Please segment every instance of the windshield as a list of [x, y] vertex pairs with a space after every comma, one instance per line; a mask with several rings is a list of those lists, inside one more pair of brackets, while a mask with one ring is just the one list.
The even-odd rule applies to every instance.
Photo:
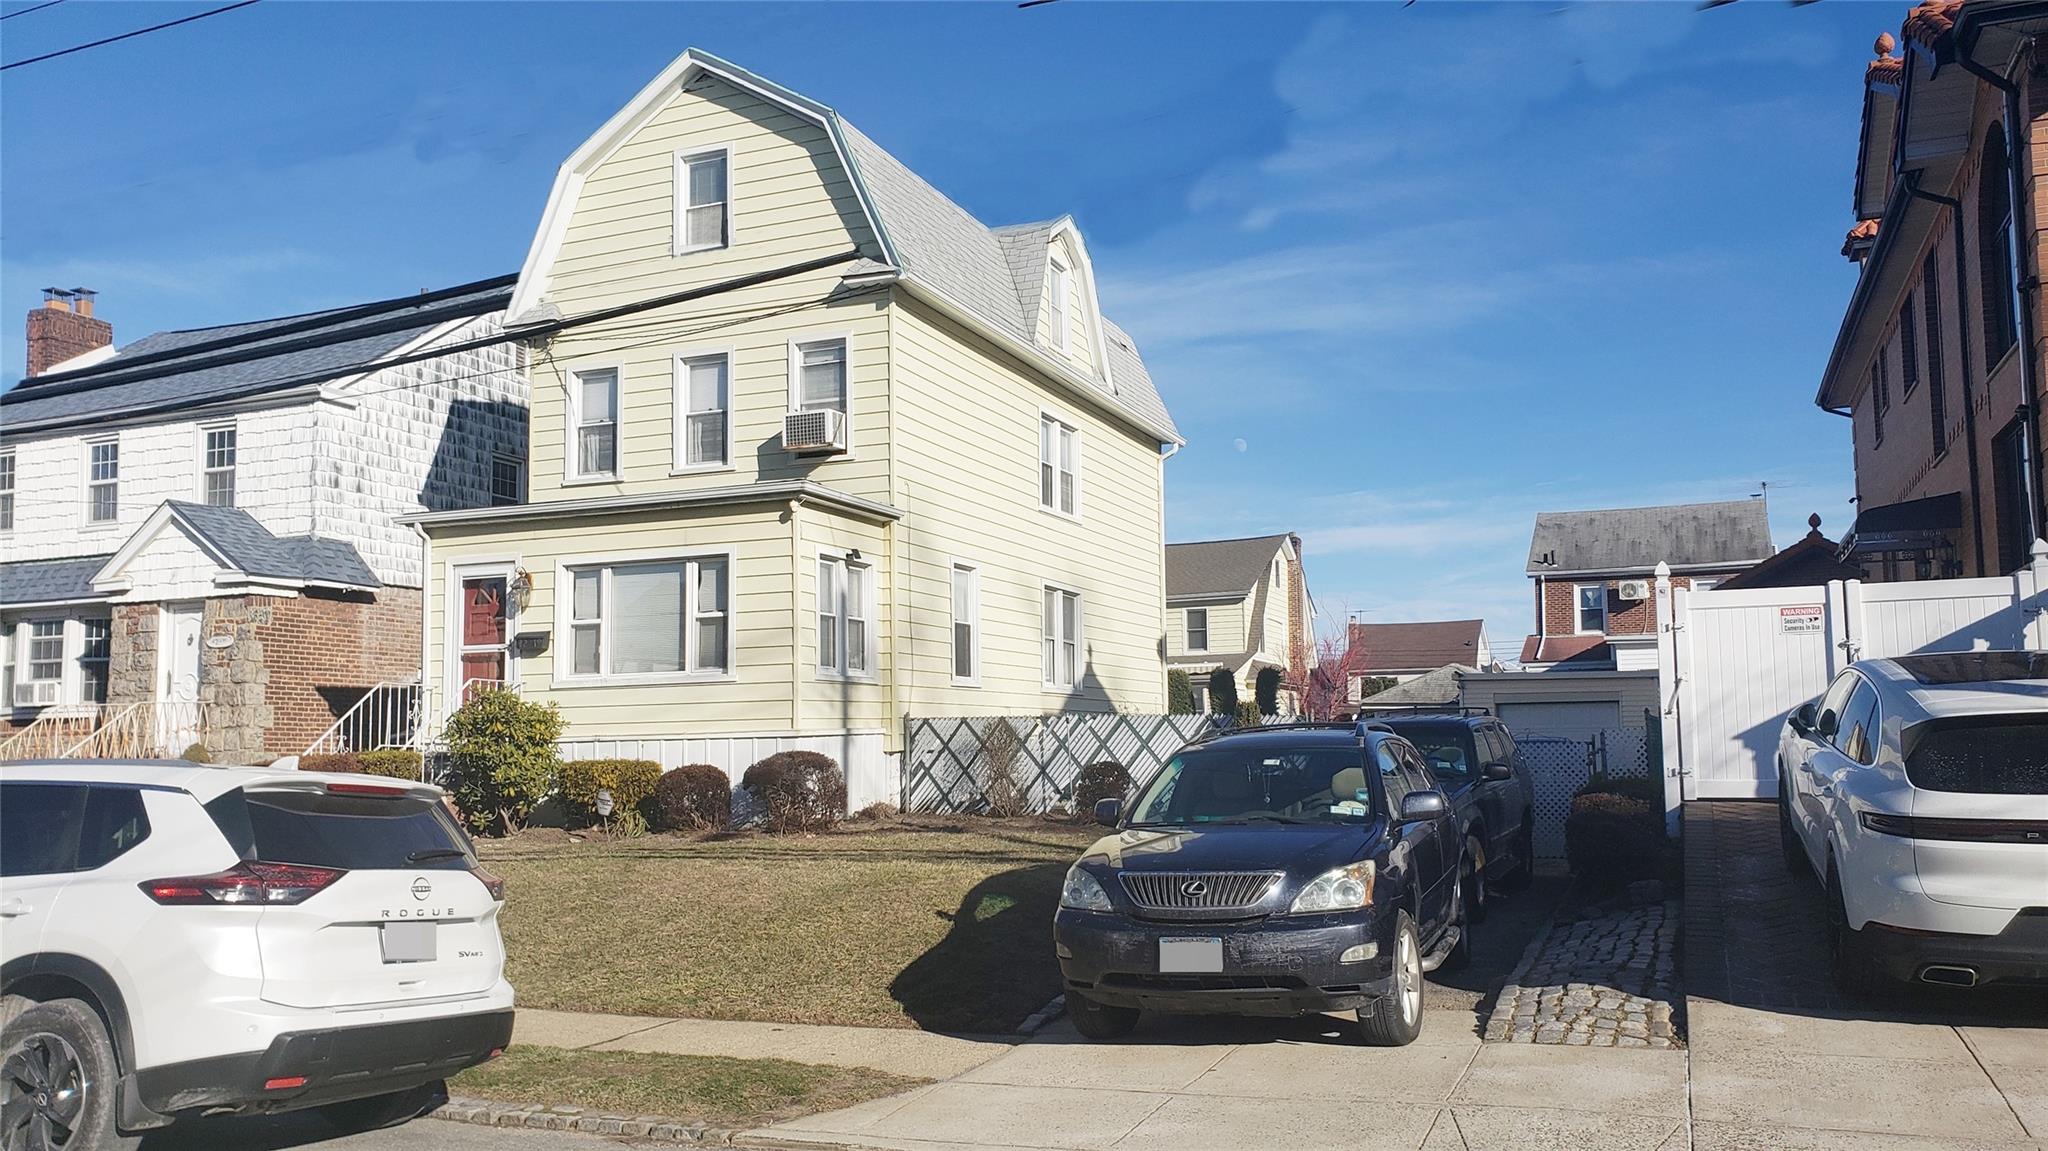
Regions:
[[1470, 777], [1472, 769], [1472, 750], [1470, 730], [1462, 725], [1423, 726], [1401, 725], [1396, 730], [1418, 750], [1437, 779], [1453, 782]]
[[2000, 716], [1938, 721], [1923, 725], [1907, 736], [1908, 752], [1905, 763], [1908, 780], [1916, 787], [1932, 791], [2016, 795], [2048, 795], [2048, 716]]
[[1371, 816], [1374, 807], [1360, 749], [1344, 746], [1269, 751], [1253, 748], [1199, 748], [1185, 751], [1171, 760], [1149, 784], [1133, 808], [1131, 824], [1175, 825], [1266, 822], [1327, 824], [1363, 821]]

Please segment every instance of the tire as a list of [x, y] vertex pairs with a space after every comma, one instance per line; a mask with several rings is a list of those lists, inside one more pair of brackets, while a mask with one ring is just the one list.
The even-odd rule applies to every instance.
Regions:
[[1849, 927], [1845, 898], [1834, 858], [1831, 851], [1827, 861], [1826, 881], [1828, 942], [1834, 979], [1839, 989], [1853, 998], [1866, 999], [1877, 997], [1889, 989], [1890, 985], [1870, 953], [1866, 933]]
[[435, 1080], [416, 1087], [397, 1092], [323, 1105], [312, 1109], [328, 1124], [341, 1132], [350, 1134], [370, 1131], [402, 1124], [438, 1107], [448, 1099], [444, 1080]]
[[1462, 885], [1454, 889], [1453, 904], [1449, 916], [1449, 925], [1458, 929], [1459, 933], [1458, 941], [1446, 955], [1439, 967], [1442, 971], [1455, 972], [1469, 966], [1472, 960], [1472, 942], [1474, 931], [1469, 903], [1465, 899]]
[[64, 999], [35, 1004], [9, 1022], [0, 1037], [0, 1113], [5, 1115], [0, 1141], [7, 1151], [126, 1151], [139, 1145], [141, 1135], [121, 1135], [115, 1121], [118, 1069], [112, 1044], [97, 1011], [80, 1000]]
[[1516, 892], [1526, 890], [1534, 881], [1533, 811], [1525, 813], [1522, 828], [1516, 840], [1516, 864], [1513, 870], [1504, 875], [1497, 885], [1503, 892]]
[[1066, 1010], [1081, 1036], [1094, 1040], [1109, 1040], [1124, 1037], [1134, 1029], [1140, 1014], [1139, 1009], [1102, 1004], [1071, 991], [1066, 997]]
[[1478, 837], [1467, 835], [1460, 870], [1460, 886], [1462, 890], [1464, 914], [1467, 922], [1476, 924], [1484, 921], [1488, 911], [1488, 891], [1483, 869], [1484, 865], [1483, 848]]
[[1799, 839], [1792, 818], [1790, 792], [1787, 778], [1781, 774], [1778, 787], [1778, 817], [1781, 847], [1786, 865], [1796, 879], [1811, 869], [1803, 845]]
[[1405, 910], [1397, 913], [1394, 948], [1394, 970], [1387, 980], [1385, 993], [1379, 996], [1372, 1006], [1358, 1010], [1357, 1028], [1361, 1039], [1367, 1045], [1381, 1047], [1407, 1046], [1419, 1036], [1422, 1025], [1423, 980], [1419, 937], [1414, 923]]

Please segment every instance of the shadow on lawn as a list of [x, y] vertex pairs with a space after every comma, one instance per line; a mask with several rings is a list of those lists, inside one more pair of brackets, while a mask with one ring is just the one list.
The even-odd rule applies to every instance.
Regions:
[[984, 878], [966, 893], [956, 911], [934, 913], [952, 924], [944, 939], [906, 966], [891, 983], [888, 991], [906, 1015], [925, 1031], [1006, 1033], [1060, 992], [1060, 976], [1052, 944], [1051, 926], [1067, 864], [1047, 861]]

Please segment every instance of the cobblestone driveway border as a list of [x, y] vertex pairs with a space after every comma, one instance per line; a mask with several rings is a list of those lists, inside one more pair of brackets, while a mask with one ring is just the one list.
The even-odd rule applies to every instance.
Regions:
[[1497, 997], [1483, 1035], [1487, 1041], [1609, 1047], [1674, 1048], [1682, 1046], [1676, 955], [1680, 914], [1678, 901], [1666, 898], [1661, 882], [1631, 884], [1626, 897], [1582, 909], [1554, 922], [1540, 936]]

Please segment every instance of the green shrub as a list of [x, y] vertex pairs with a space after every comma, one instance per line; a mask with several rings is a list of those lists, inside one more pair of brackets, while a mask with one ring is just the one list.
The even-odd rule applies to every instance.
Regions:
[[177, 758], [196, 764], [210, 764], [214, 762], [211, 752], [204, 744], [195, 742], [184, 749]]
[[1264, 716], [1275, 716], [1279, 714], [1279, 691], [1282, 681], [1282, 674], [1277, 668], [1267, 667], [1259, 670], [1255, 678], [1255, 701], [1258, 713]]
[[1185, 670], [1176, 669], [1168, 671], [1167, 688], [1168, 712], [1175, 715], [1196, 714], [1196, 709], [1191, 676]]
[[689, 764], [663, 773], [654, 788], [651, 824], [656, 831], [703, 830], [721, 830], [729, 825], [731, 813], [731, 784], [724, 770], [709, 764]]
[[512, 690], [480, 690], [450, 717], [445, 730], [450, 772], [449, 787], [471, 828], [480, 831], [514, 832], [523, 825], [533, 806], [555, 790], [561, 772], [557, 745], [564, 726], [556, 705], [529, 702]]
[[1073, 789], [1073, 816], [1078, 822], [1092, 819], [1096, 802], [1106, 798], [1122, 798], [1130, 791], [1132, 781], [1127, 769], [1113, 761], [1101, 761], [1085, 766], [1077, 777]]
[[843, 817], [847, 799], [844, 781], [836, 763], [826, 755], [806, 751], [778, 752], [752, 765], [743, 776], [742, 785], [760, 802], [770, 831], [782, 832], [815, 830], [828, 827]]
[[642, 806], [651, 800], [662, 777], [662, 769], [656, 761], [636, 759], [588, 759], [565, 761], [560, 768], [561, 792], [565, 808], [572, 823], [586, 825], [598, 820], [597, 805], [599, 791], [608, 790], [612, 795], [614, 819], [627, 812], [639, 813]]
[[1212, 713], [1235, 717], [1239, 713], [1237, 687], [1233, 675], [1228, 669], [1218, 668], [1210, 673], [1208, 709]]
[[1395, 677], [1389, 676], [1365, 676], [1360, 679], [1359, 686], [1360, 699], [1368, 698], [1385, 691], [1397, 685], [1399, 681]]
[[1259, 726], [1262, 722], [1262, 715], [1255, 702], [1247, 700], [1239, 704], [1236, 711], [1237, 726], [1248, 727]]
[[359, 751], [355, 756], [360, 765], [356, 770], [369, 774], [414, 781], [423, 779], [421, 754], [415, 750], [392, 748]]
[[345, 773], [362, 773], [365, 769], [358, 755], [353, 752], [340, 752], [336, 753], [302, 755], [299, 760], [299, 769], [307, 771]]
[[1667, 849], [1661, 805], [1641, 796], [1596, 789], [1582, 792], [1573, 799], [1565, 824], [1566, 855], [1572, 873], [1584, 880], [1605, 887], [1618, 887], [1635, 880], [1660, 877]]
[[1598, 794], [1622, 795], [1636, 797], [1661, 808], [1664, 801], [1663, 781], [1657, 778], [1643, 777], [1601, 777], [1590, 780], [1575, 792], [1575, 796]]

